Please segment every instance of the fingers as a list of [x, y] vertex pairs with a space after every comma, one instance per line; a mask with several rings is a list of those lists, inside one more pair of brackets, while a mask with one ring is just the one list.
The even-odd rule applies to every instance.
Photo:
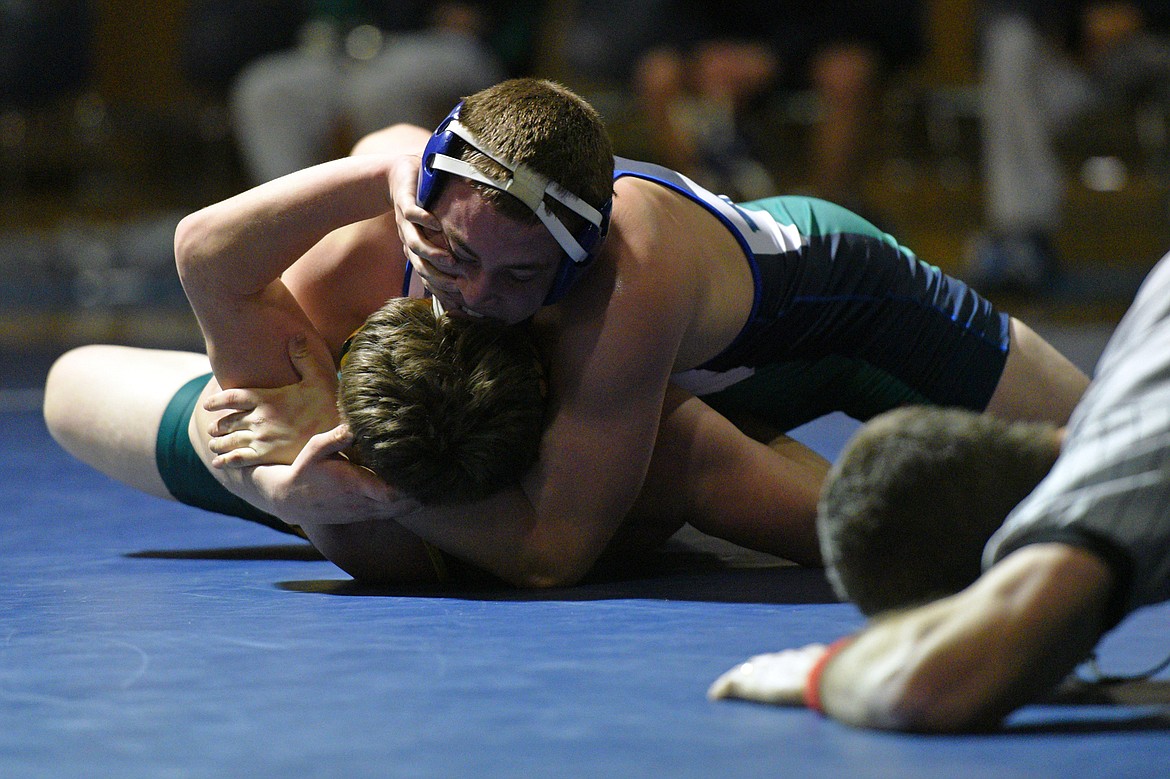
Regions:
[[379, 501], [382, 505], [385, 518], [401, 517], [418, 511], [422, 508], [422, 504], [414, 498], [400, 495], [389, 500], [386, 496], [390, 493], [390, 488], [375, 476], [376, 483], [371, 483], [370, 488], [365, 492], [368, 498]]
[[403, 220], [407, 224], [419, 226], [429, 230], [436, 231], [441, 230], [441, 225], [437, 217], [420, 206], [415, 199], [412, 191], [407, 187], [404, 191], [405, 197], [395, 202], [399, 207]]
[[210, 438], [208, 442], [208, 448], [215, 456], [211, 462], [211, 467], [219, 469], [240, 469], [262, 464], [268, 461], [257, 446], [257, 440], [250, 431], [246, 429]]
[[409, 181], [400, 180], [395, 195], [395, 222], [398, 234], [406, 255], [418, 272], [425, 273], [424, 265], [430, 263], [437, 267], [451, 269], [454, 265], [454, 260], [447, 247], [434, 242], [428, 238], [428, 234], [442, 236], [442, 223], [431, 213], [420, 206], [415, 199], [415, 192], [417, 177], [412, 177]]
[[245, 429], [237, 431], [226, 431], [218, 434], [214, 433], [208, 442], [208, 449], [218, 455], [222, 455], [234, 449], [250, 449], [254, 438], [250, 430]]
[[258, 453], [249, 448], [226, 446], [211, 460], [211, 467], [218, 469], [241, 469], [261, 464]]
[[260, 404], [260, 399], [256, 394], [246, 389], [230, 389], [218, 392], [205, 399], [203, 406], [206, 411], [240, 411], [245, 412], [253, 410]]
[[333, 456], [341, 452], [352, 443], [353, 437], [347, 425], [342, 424], [330, 430], [312, 436], [293, 462], [292, 468], [298, 471], [303, 470], [314, 462]]
[[308, 347], [308, 341], [305, 334], [300, 333], [293, 336], [288, 343], [288, 354], [295, 370], [302, 381], [309, 379], [316, 380], [320, 375], [317, 363], [312, 357]]
[[412, 259], [411, 263], [426, 288], [434, 294], [443, 293], [454, 294], [457, 290], [457, 285], [455, 277], [445, 272], [428, 262]]
[[252, 425], [249, 421], [248, 416], [252, 411], [237, 411], [214, 419], [208, 426], [207, 431], [210, 437], [221, 437], [242, 430], [252, 430]]
[[805, 682], [812, 667], [816, 661], [827, 650], [823, 644], [813, 644], [800, 649], [755, 656], [731, 669], [719, 677], [710, 687], [707, 694], [709, 699], [738, 698], [780, 705], [803, 706]]
[[454, 260], [448, 249], [432, 242], [410, 222], [399, 223], [399, 236], [404, 248], [405, 253], [417, 271], [424, 272], [431, 270], [451, 270], [454, 266]]
[[438, 220], [422, 208], [416, 198], [422, 161], [421, 157], [413, 155], [402, 155], [394, 160], [390, 176], [391, 195], [396, 211], [405, 218], [433, 229], [437, 229]]

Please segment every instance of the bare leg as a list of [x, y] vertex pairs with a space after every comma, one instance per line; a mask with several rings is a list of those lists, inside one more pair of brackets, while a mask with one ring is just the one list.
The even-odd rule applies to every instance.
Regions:
[[1005, 368], [986, 411], [1009, 420], [1039, 420], [1064, 425], [1087, 388], [1089, 380], [1085, 374], [1025, 324], [1013, 318], [1011, 322], [1011, 343]]
[[[66, 451], [96, 469], [129, 486], [158, 497], [172, 499], [159, 474], [155, 458], [156, 441], [163, 412], [180, 387], [192, 379], [211, 372], [206, 355], [194, 353], [99, 345], [77, 348], [63, 355], [52, 367], [46, 385], [44, 415], [51, 434]], [[316, 527], [310, 537], [332, 561], [356, 577], [375, 582], [432, 581], [437, 577], [424, 546], [417, 538], [394, 523], [388, 522]], [[207, 435], [193, 418], [189, 431], [198, 451], [204, 452]]]
[[669, 529], [669, 520], [690, 522], [697, 530], [755, 550], [769, 553], [803, 564], [820, 565], [820, 556], [815, 527], [816, 503], [830, 464], [814, 452], [782, 435], [768, 445], [753, 439], [701, 401], [672, 387], [668, 394], [658, 438], [642, 493], [631, 513], [631, 522]]
[[94, 345], [77, 348], [62, 356], [52, 367], [46, 385], [44, 416], [52, 437], [69, 453], [98, 470], [132, 487], [158, 497], [171, 498], [158, 472], [155, 459], [156, 438], [163, 412], [179, 388], [189, 380], [211, 370], [206, 356], [198, 353], [145, 349], [117, 346]]

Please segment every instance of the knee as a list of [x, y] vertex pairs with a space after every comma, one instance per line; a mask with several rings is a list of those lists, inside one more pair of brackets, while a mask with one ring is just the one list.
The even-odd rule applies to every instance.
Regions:
[[85, 366], [91, 364], [101, 346], [84, 346], [69, 351], [58, 358], [51, 367], [46, 380], [43, 405], [43, 417], [50, 433], [59, 443], [72, 436], [71, 432], [76, 426], [77, 393], [83, 391], [87, 383], [85, 379]]

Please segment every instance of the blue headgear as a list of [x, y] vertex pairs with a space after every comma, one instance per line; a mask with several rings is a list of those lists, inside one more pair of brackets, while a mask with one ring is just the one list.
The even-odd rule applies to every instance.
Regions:
[[[486, 148], [459, 120], [461, 101], [440, 124], [429, 140], [423, 153], [416, 198], [421, 207], [428, 208], [438, 194], [439, 172], [457, 175], [504, 191], [518, 198], [534, 212], [565, 252], [544, 305], [555, 303], [565, 294], [576, 279], [595, 259], [608, 229], [612, 200], [607, 201], [599, 211], [563, 187], [524, 164], [506, 161], [502, 156]], [[492, 179], [473, 166], [450, 154], [451, 147], [457, 137], [511, 172], [511, 176], [505, 180]], [[544, 195], [550, 196], [586, 220], [585, 226], [574, 234], [545, 206]]]

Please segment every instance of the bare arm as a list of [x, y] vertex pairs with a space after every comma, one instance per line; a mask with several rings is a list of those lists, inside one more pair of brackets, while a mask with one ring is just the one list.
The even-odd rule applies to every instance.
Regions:
[[[1063, 544], [1038, 544], [1015, 551], [960, 594], [908, 611], [877, 619], [828, 662], [819, 678], [818, 695], [826, 714], [858, 727], [937, 732], [972, 730], [993, 726], [1011, 711], [1050, 690], [1086, 657], [1099, 637], [1113, 578], [1107, 566], [1095, 555]], [[777, 693], [778, 684], [760, 683], [761, 669], [780, 681], [793, 678], [780, 672], [796, 663], [808, 670], [808, 656], [797, 651], [755, 658], [758, 668], [734, 669], [713, 685], [712, 697], [738, 697], [797, 705], [804, 699], [806, 676]]]
[[652, 523], [665, 518], [688, 523], [703, 532], [755, 550], [767, 552], [805, 565], [819, 565], [822, 561], [815, 527], [818, 496], [830, 465], [823, 457], [790, 438], [761, 431], [763, 439], [773, 438], [770, 445], [754, 440], [698, 398], [672, 387], [668, 392], [649, 470], [630, 521]]
[[[677, 221], [661, 218], [662, 201], [630, 193], [612, 227], [603, 257], [568, 298], [551, 311], [558, 339], [549, 350], [551, 369], [550, 420], [543, 436], [539, 463], [518, 488], [470, 506], [433, 507], [398, 520], [431, 543], [522, 587], [572, 584], [588, 571], [624, 521], [643, 522], [658, 510], [682, 510], [688, 519], [711, 520], [710, 530], [728, 536], [714, 525], [731, 516], [767, 527], [787, 555], [810, 563], [819, 560], [813, 529], [815, 499], [827, 464], [792, 444], [784, 454], [751, 440], [701, 403], [666, 405], [667, 423], [660, 430], [669, 375], [710, 280], [702, 263], [679, 262], [663, 274], [661, 256], [696, 256], [695, 237], [677, 230]], [[713, 231], [712, 243], [732, 240], [723, 231]], [[707, 413], [690, 416], [678, 411], [694, 407]], [[721, 242], [709, 250], [727, 251]], [[660, 463], [651, 472], [652, 454]]]
[[[184, 219], [176, 233], [176, 260], [185, 289], [202, 328], [216, 378], [224, 388], [290, 387], [300, 402], [295, 418], [285, 420], [288, 440], [268, 465], [216, 473], [235, 494], [291, 523], [300, 524], [340, 515], [366, 519], [372, 514], [387, 515], [403, 510], [394, 493], [383, 485], [379, 491], [365, 473], [336, 456], [342, 445], [319, 446], [295, 463], [293, 456], [314, 436], [331, 430], [339, 421], [335, 403], [336, 375], [330, 348], [280, 275], [346, 226], [361, 225], [390, 210], [387, 179], [394, 158], [372, 155], [335, 161], [286, 176], [206, 208]], [[200, 427], [216, 436], [242, 433], [243, 419], [230, 413], [211, 422], [200, 408]], [[314, 262], [329, 268], [329, 257], [315, 253]], [[313, 275], [313, 269], [302, 269], [302, 275]]]
[[[331, 231], [388, 210], [385, 158], [368, 157], [358, 162], [342, 160], [290, 174], [187, 216], [177, 228], [175, 242], [176, 262], [185, 290], [202, 329], [217, 383], [224, 388], [293, 386], [300, 403], [295, 418], [282, 420], [287, 440], [274, 448], [267, 462], [289, 464], [310, 438], [334, 427], [338, 421], [335, 400], [336, 377], [328, 345], [281, 278], [281, 274]], [[282, 481], [256, 479], [274, 473], [253, 468], [216, 474], [230, 491], [294, 524], [316, 513], [317, 502], [304, 503], [305, 493]], [[242, 434], [246, 415], [232, 414], [211, 419], [204, 408], [196, 411], [199, 429], [215, 435]], [[306, 471], [302, 468], [282, 472], [283, 479], [302, 477]], [[295, 366], [288, 345], [294, 343], [304, 365]]]
[[[816, 497], [828, 463], [790, 439], [777, 450], [747, 438], [728, 421], [689, 393], [669, 388], [649, 473], [634, 507], [623, 520], [620, 538], [606, 542], [604, 551], [632, 552], [658, 545], [687, 522], [703, 531], [806, 564], [820, 563], [815, 530]], [[362, 518], [386, 516], [393, 500], [371, 501], [367, 511], [360, 502], [375, 491], [357, 489], [357, 498], [346, 512], [321, 512], [329, 521], [328, 525], [311, 517], [300, 523], [310, 538], [331, 561], [362, 581], [386, 581], [402, 575], [402, 562], [397, 551], [406, 532], [397, 522]], [[410, 509], [404, 501], [395, 508]], [[431, 516], [422, 511], [417, 519]], [[347, 524], [335, 524], [343, 516]]]
[[[607, 318], [603, 334], [588, 326], [577, 335], [589, 344], [561, 344], [560, 359], [554, 358], [551, 374], [551, 417], [542, 438], [539, 461], [518, 488], [501, 492], [486, 500], [467, 505], [430, 507], [399, 519], [402, 523], [430, 542], [519, 586], [536, 587], [575, 584], [598, 558], [635, 502], [649, 465], [663, 406], [672, 346], [644, 349], [634, 345], [655, 320], [651, 314], [643, 324], [627, 322], [618, 315]], [[589, 356], [614, 355], [609, 361]]]
[[294, 383], [297, 377], [287, 359], [285, 345], [293, 336], [312, 329], [312, 325], [279, 276], [328, 234], [344, 226], [369, 219], [390, 210], [387, 177], [392, 158], [372, 155], [330, 162], [278, 179], [187, 216], [177, 228], [175, 243], [176, 262], [184, 288], [202, 328], [215, 374], [223, 387], [271, 387]]

